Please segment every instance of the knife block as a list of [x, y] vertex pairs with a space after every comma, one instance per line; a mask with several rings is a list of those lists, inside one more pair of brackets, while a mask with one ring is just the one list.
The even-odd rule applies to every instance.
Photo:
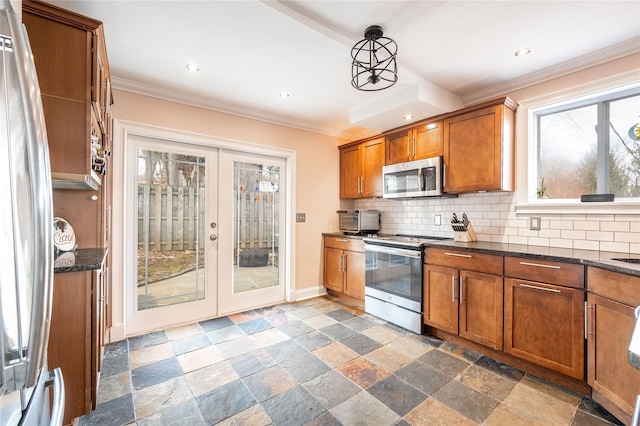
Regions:
[[467, 226], [467, 230], [465, 231], [454, 231], [454, 241], [457, 242], [472, 242], [477, 240], [477, 237], [472, 225], [470, 221]]

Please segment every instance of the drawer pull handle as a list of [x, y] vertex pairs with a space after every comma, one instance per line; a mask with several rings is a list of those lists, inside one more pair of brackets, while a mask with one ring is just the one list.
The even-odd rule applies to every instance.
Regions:
[[349, 242], [349, 240], [347, 239], [335, 239], [336, 242]]
[[544, 287], [540, 287], [526, 284], [520, 284], [520, 287], [524, 287], [533, 289], [546, 291], [548, 292], [561, 293], [561, 290], [553, 289]]
[[521, 265], [527, 266], [531, 266], [544, 268], [553, 269], [561, 269], [561, 267], [560, 266], [552, 265], [539, 264], [535, 263], [524, 262], [520, 262]]
[[443, 254], [450, 256], [460, 257], [469, 258], [473, 258], [471, 257], [473, 256], [469, 255], [454, 253], [446, 252]]

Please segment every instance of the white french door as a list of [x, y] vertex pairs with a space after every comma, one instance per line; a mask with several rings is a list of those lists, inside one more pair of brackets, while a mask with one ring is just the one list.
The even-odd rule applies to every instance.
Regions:
[[218, 149], [137, 136], [129, 138], [128, 156], [130, 175], [127, 198], [134, 201], [129, 209], [129, 220], [136, 224], [129, 223], [128, 230], [129, 261], [132, 266], [127, 288], [128, 313], [127, 318], [127, 333], [131, 334], [192, 321], [217, 315], [217, 285], [218, 249], [216, 239], [217, 225]]
[[218, 255], [220, 264], [218, 289], [219, 299], [219, 314], [225, 314], [278, 303], [285, 300], [285, 260], [286, 256], [285, 225], [286, 164], [284, 159], [262, 155], [257, 155], [228, 151], [220, 151], [221, 169], [219, 192], [220, 198], [219, 216], [222, 225], [219, 231], [220, 243]]
[[127, 206], [125, 233], [126, 283], [126, 334], [131, 335], [281, 302], [286, 299], [285, 242], [287, 205], [286, 200], [287, 164], [285, 159], [265, 155], [241, 153], [220, 148], [130, 134], [126, 150], [127, 171], [125, 179]]

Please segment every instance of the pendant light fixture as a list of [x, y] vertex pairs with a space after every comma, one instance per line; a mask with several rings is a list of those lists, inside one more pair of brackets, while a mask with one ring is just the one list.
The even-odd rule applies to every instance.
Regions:
[[375, 25], [367, 28], [364, 33], [364, 39], [358, 42], [353, 46], [351, 54], [352, 58], [352, 86], [358, 90], [369, 91], [376, 91], [386, 89], [396, 83], [398, 79], [396, 58], [397, 52], [397, 45], [395, 41], [389, 38], [383, 36], [383, 29], [379, 26]]

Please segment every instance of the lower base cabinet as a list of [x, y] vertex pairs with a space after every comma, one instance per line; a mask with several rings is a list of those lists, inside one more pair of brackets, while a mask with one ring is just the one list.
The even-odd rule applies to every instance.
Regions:
[[503, 277], [494, 273], [502, 270], [502, 257], [484, 254], [459, 252], [427, 248], [424, 268], [423, 297], [423, 321], [425, 325], [437, 328], [500, 351], [503, 346]]
[[65, 386], [65, 408], [63, 424], [70, 425], [75, 418], [87, 414], [96, 407], [98, 382], [104, 346], [104, 290], [104, 283], [102, 269], [98, 270], [60, 273], [54, 274], [54, 284], [48, 352], [48, 366], [50, 370], [57, 367], [61, 369]]
[[335, 295], [358, 305], [364, 306], [365, 261], [364, 244], [362, 240], [358, 239], [333, 237], [325, 236], [324, 241], [324, 284], [327, 289], [332, 291]]
[[640, 278], [634, 277], [594, 268], [588, 268], [588, 298], [587, 323], [588, 371], [587, 380], [593, 391], [593, 398], [626, 424], [630, 423], [637, 396], [640, 395], [640, 371], [631, 366], [628, 361], [628, 348], [635, 324], [634, 308], [640, 305]]

